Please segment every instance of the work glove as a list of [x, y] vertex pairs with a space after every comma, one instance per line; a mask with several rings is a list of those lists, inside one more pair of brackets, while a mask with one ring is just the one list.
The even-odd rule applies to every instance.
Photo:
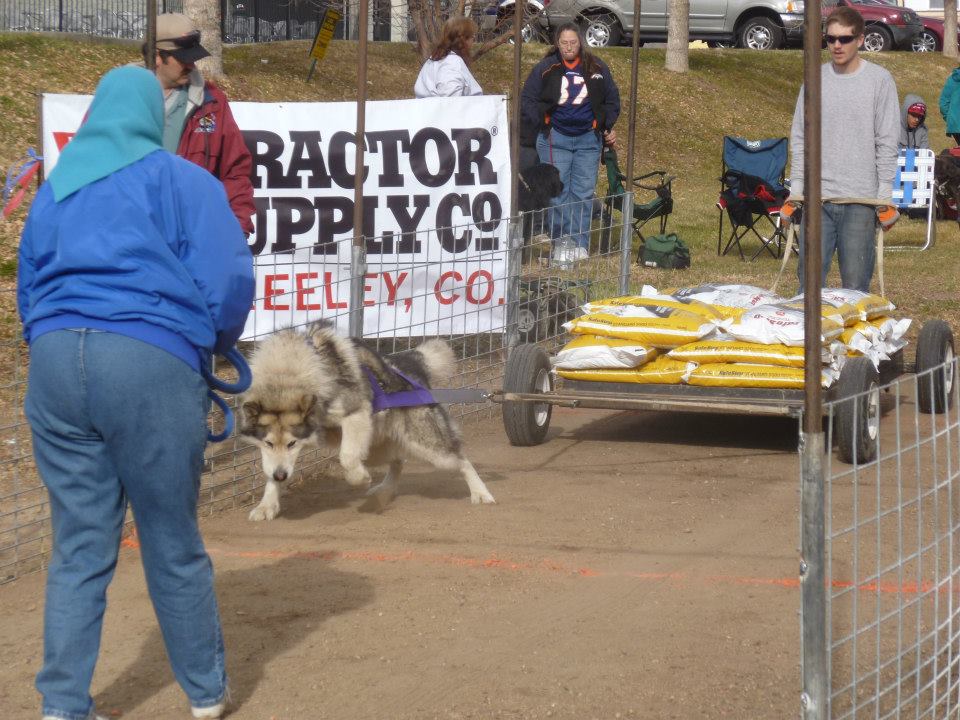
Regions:
[[891, 205], [887, 205], [885, 206], [878, 206], [876, 209], [876, 214], [880, 225], [885, 232], [889, 231], [896, 223], [900, 216], [897, 208]]
[[787, 200], [782, 204], [780, 211], [780, 218], [784, 225], [789, 225], [794, 223], [799, 224], [801, 220], [802, 208], [802, 204], [791, 200]]

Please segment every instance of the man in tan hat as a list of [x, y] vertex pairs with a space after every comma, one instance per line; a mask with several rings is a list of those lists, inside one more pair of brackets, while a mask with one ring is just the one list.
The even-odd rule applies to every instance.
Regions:
[[195, 63], [210, 54], [200, 43], [200, 32], [188, 17], [179, 13], [165, 13], [157, 16], [155, 71], [165, 96], [165, 121], [163, 143], [166, 149], [206, 169], [223, 182], [232, 210], [247, 236], [253, 231], [252, 215], [255, 211], [250, 177], [252, 162], [248, 148], [230, 110], [226, 96], [214, 83], [204, 80]]

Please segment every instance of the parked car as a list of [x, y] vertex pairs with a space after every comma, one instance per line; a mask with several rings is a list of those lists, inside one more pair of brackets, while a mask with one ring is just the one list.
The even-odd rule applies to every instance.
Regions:
[[[943, 46], [943, 40], [945, 32], [944, 27], [944, 21], [940, 19], [921, 16], [921, 21], [923, 25], [923, 30], [914, 38], [911, 49], [915, 52], [938, 52], [942, 50]], [[960, 41], [958, 41], [958, 47], [960, 47]]]
[[[751, 49], [775, 49], [783, 45], [786, 34], [803, 27], [803, 0], [690, 0], [689, 32], [691, 40], [703, 40], [709, 43], [734, 43]], [[624, 43], [634, 31], [633, 0], [526, 0], [528, 4], [526, 14], [540, 28], [542, 36], [550, 37], [557, 26], [565, 22], [576, 22], [581, 26], [586, 43], [591, 47], [604, 47]], [[638, 30], [641, 42], [664, 42], [666, 38], [669, 0], [643, 0], [641, 7], [641, 22]], [[497, 0], [493, 23], [498, 19], [506, 27], [515, 7], [515, 0]], [[524, 36], [533, 39], [538, 33], [524, 31]]]
[[894, 49], [911, 49], [914, 40], [925, 27], [915, 11], [896, 5], [896, 0], [823, 0], [821, 7], [824, 20], [836, 6], [850, 5], [864, 17], [865, 29], [863, 49], [869, 52], [887, 51]]

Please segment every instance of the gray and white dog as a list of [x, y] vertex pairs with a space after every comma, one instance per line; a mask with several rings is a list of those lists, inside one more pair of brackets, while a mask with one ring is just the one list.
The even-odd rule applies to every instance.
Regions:
[[240, 437], [260, 448], [263, 469], [268, 479], [262, 501], [250, 512], [250, 520], [271, 520], [280, 512], [279, 487], [292, 473], [300, 450], [323, 443], [339, 449], [339, 459], [349, 485], [369, 487], [371, 478], [366, 466], [389, 465], [384, 479], [367, 493], [382, 500], [394, 496], [405, 458], [420, 458], [441, 469], [459, 470], [468, 484], [472, 504], [496, 502], [468, 459], [463, 455], [460, 433], [444, 407], [438, 404], [389, 408], [375, 413], [373, 407], [374, 394], [368, 369], [386, 393], [411, 389], [409, 384], [392, 370], [396, 369], [426, 387], [444, 383], [457, 366], [452, 349], [442, 340], [428, 340], [414, 349], [383, 357], [360, 342], [337, 335], [328, 323], [311, 324], [304, 333], [284, 329], [266, 339], [251, 356], [252, 385], [241, 399]]

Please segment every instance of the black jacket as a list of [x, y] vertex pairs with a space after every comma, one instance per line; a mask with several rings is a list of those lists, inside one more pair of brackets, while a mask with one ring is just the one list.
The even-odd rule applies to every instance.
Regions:
[[[538, 134], [547, 132], [549, 119], [559, 100], [562, 80], [565, 70], [560, 54], [556, 52], [542, 59], [533, 69], [524, 84], [521, 96], [520, 144], [527, 146], [535, 145]], [[599, 135], [613, 127], [620, 114], [620, 101], [619, 92], [607, 65], [598, 58], [593, 57], [599, 69], [586, 78], [589, 99], [596, 122], [595, 130]]]

